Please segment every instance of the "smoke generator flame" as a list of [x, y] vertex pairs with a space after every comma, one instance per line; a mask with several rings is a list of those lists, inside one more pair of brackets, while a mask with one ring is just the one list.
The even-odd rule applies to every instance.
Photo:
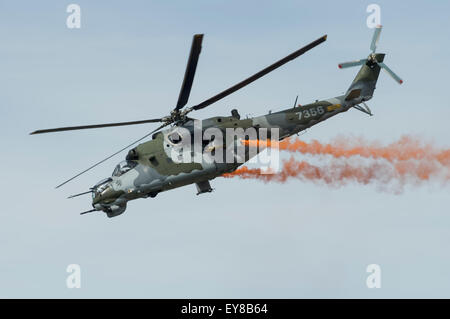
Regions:
[[417, 185], [432, 181], [440, 181], [446, 184], [450, 179], [450, 149], [440, 149], [409, 136], [403, 136], [397, 141], [384, 147], [378, 142], [368, 142], [360, 138], [340, 138], [328, 144], [323, 144], [316, 140], [308, 143], [298, 139], [287, 139], [271, 146], [270, 141], [243, 141], [250, 146], [256, 146], [277, 147], [281, 150], [293, 153], [298, 153], [311, 156], [316, 159], [325, 159], [325, 163], [315, 165], [305, 160], [299, 161], [292, 156], [289, 160], [283, 162], [280, 172], [273, 174], [263, 174], [260, 169], [252, 169], [244, 166], [231, 173], [224, 174], [223, 178], [238, 177], [245, 179], [257, 179], [266, 182], [278, 182], [283, 183], [290, 179], [296, 179], [326, 184], [330, 186], [340, 186], [352, 182], [362, 184], [377, 183], [383, 190], [394, 183], [394, 192], [401, 192], [406, 185]]

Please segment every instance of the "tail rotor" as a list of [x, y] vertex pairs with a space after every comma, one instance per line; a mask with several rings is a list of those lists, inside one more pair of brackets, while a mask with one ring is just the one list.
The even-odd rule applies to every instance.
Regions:
[[[342, 69], [366, 64], [370, 66], [376, 64], [388, 74], [397, 82], [401, 85], [404, 81], [383, 62], [384, 54], [380, 54], [376, 52], [382, 28], [379, 24], [375, 29], [372, 39], [370, 47], [371, 53], [367, 58], [349, 62], [339, 63], [338, 67]], [[381, 59], [378, 57], [382, 57]]]

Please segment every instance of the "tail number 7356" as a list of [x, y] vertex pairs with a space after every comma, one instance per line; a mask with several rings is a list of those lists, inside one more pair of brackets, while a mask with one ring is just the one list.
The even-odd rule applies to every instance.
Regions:
[[306, 109], [297, 113], [298, 115], [299, 120], [301, 120], [302, 118], [306, 118], [305, 119], [319, 115], [321, 115], [325, 113], [323, 106], [318, 106], [308, 109]]

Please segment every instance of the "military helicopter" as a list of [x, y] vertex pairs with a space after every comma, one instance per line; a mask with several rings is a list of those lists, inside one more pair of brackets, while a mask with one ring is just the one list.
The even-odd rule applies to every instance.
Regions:
[[[193, 39], [184, 78], [175, 108], [165, 117], [135, 121], [66, 127], [38, 130], [29, 134], [35, 134], [151, 123], [162, 123], [159, 127], [144, 136], [57, 186], [61, 186], [150, 136], [151, 140], [145, 142], [129, 150], [126, 158], [115, 167], [111, 177], [102, 180], [85, 192], [70, 196], [71, 198], [85, 194], [92, 194], [92, 209], [80, 214], [102, 211], [109, 217], [114, 217], [123, 213], [126, 209], [128, 201], [140, 198], [155, 197], [158, 193], [190, 184], [196, 184], [197, 195], [213, 191], [209, 181], [226, 173], [232, 172], [249, 159], [249, 152], [247, 148], [242, 161], [202, 161], [180, 162], [174, 161], [172, 153], [181, 139], [180, 129], [194, 132], [196, 120], [187, 115], [193, 111], [200, 110], [224, 98], [326, 41], [326, 35], [319, 38], [244, 80], [199, 104], [186, 108], [195, 74], [203, 40], [203, 34], [195, 34]], [[362, 66], [345, 94], [305, 105], [297, 105], [297, 98], [293, 107], [284, 110], [242, 120], [237, 110], [233, 109], [230, 116], [217, 116], [200, 121], [202, 133], [209, 128], [215, 128], [223, 131], [227, 129], [236, 128], [276, 129], [278, 133], [278, 141], [291, 136], [332, 117], [353, 108], [372, 116], [372, 112], [365, 102], [372, 98], [381, 68], [400, 84], [404, 82], [383, 62], [385, 54], [376, 52], [382, 26], [376, 26], [370, 47], [371, 52], [367, 58], [339, 64], [339, 68]], [[216, 150], [229, 147], [226, 141], [211, 139], [201, 141], [201, 149], [210, 148]], [[265, 148], [256, 150], [257, 154]]]

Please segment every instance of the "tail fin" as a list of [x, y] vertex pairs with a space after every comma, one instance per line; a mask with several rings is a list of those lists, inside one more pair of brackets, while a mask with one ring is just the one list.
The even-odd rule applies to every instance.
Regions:
[[388, 67], [383, 63], [385, 54], [381, 53], [376, 53], [376, 48], [380, 36], [381, 28], [380, 24], [375, 30], [370, 47], [372, 51], [368, 58], [355, 61], [342, 63], [338, 65], [341, 68], [345, 68], [362, 65], [358, 73], [347, 91], [345, 100], [348, 101], [354, 100], [356, 104], [366, 101], [372, 98], [375, 89], [379, 74], [381, 69], [383, 69], [395, 80], [400, 84], [404, 82]]
[[[372, 98], [376, 85], [379, 75], [381, 69], [377, 62], [367, 59], [366, 59], [365, 63], [360, 69], [350, 86], [346, 94], [346, 99], [347, 101], [355, 99], [362, 101], [366, 101]], [[377, 61], [382, 62], [384, 58], [385, 54], [376, 54], [375, 57]]]

